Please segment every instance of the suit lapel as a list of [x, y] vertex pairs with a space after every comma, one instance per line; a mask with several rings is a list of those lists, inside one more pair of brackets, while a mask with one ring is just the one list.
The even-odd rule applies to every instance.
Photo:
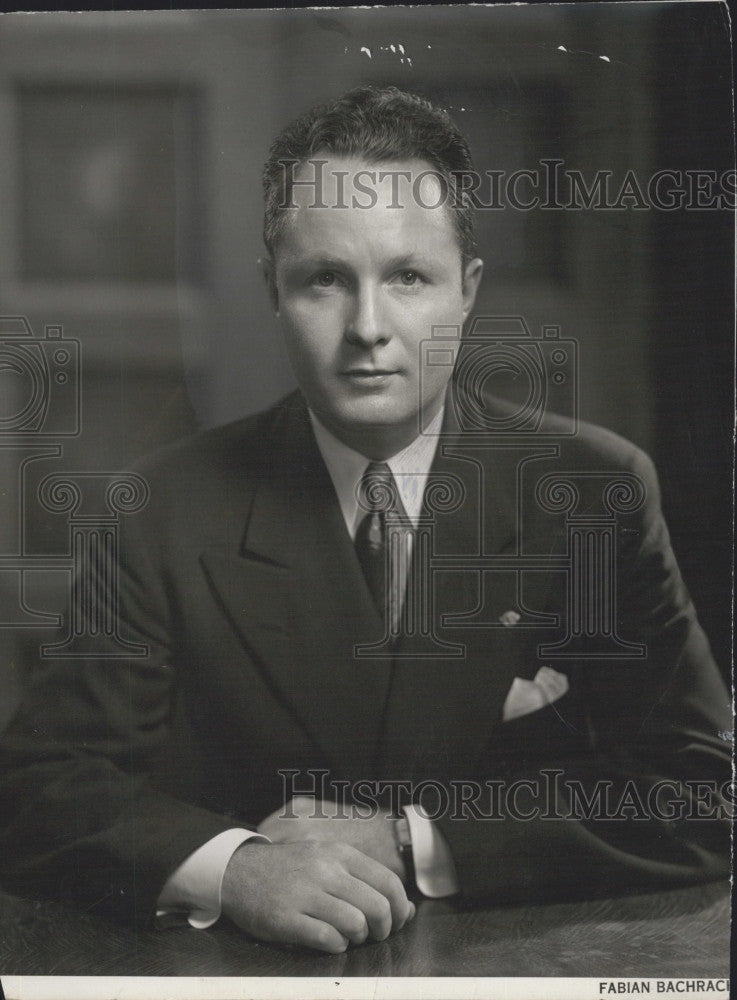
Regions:
[[279, 700], [290, 708], [335, 773], [363, 776], [372, 768], [389, 679], [389, 659], [357, 660], [352, 653], [357, 642], [374, 642], [382, 637], [382, 625], [369, 594], [329, 476], [314, 439], [304, 403], [299, 398], [281, 411], [269, 444], [239, 554], [225, 559], [210, 552], [203, 557], [206, 568], [247, 648], [251, 651]]
[[[389, 774], [440, 779], [451, 760], [455, 774], [473, 773], [485, 743], [501, 723], [503, 703], [515, 676], [532, 677], [539, 666], [533, 654], [539, 632], [529, 630], [534, 618], [530, 611], [544, 607], [550, 574], [526, 574], [523, 593], [514, 570], [476, 572], [467, 568], [475, 555], [518, 555], [523, 542], [519, 532], [521, 463], [533, 453], [526, 448], [512, 447], [499, 436], [498, 447], [478, 447], [459, 432], [449, 399], [444, 430], [427, 485], [424, 514], [432, 519], [432, 555], [455, 560], [455, 566], [432, 573], [434, 634], [444, 642], [464, 646], [462, 657], [433, 658], [422, 654], [427, 645], [409, 636], [399, 644], [386, 723], [382, 768]], [[458, 509], [442, 512], [430, 510], [433, 483], [441, 484], [449, 476], [461, 485], [462, 501]], [[513, 627], [502, 624], [505, 611], [520, 615]]]

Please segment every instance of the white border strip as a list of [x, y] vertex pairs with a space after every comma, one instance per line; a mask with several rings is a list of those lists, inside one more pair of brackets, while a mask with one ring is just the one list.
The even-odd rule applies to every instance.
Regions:
[[287, 977], [88, 977], [2, 976], [6, 1000], [150, 1000], [291, 1000], [297, 995], [303, 1000], [448, 1000], [580, 1000], [618, 996], [675, 996], [729, 997], [729, 980], [724, 978], [661, 979], [607, 978], [551, 978], [416, 977], [376, 978], [353, 977], [345, 979]]

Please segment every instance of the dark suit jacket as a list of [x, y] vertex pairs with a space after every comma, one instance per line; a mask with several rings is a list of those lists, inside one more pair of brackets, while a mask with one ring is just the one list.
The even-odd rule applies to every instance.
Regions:
[[[555, 769], [589, 796], [608, 781], [615, 805], [623, 794], [644, 800], [658, 779], [729, 781], [729, 754], [719, 732], [731, 728], [728, 699], [671, 552], [652, 465], [642, 452], [611, 433], [586, 425], [574, 438], [554, 437], [563, 425], [548, 417], [534, 446], [469, 447], [448, 406], [447, 429], [430, 476], [454, 475], [462, 500], [456, 511], [433, 514], [433, 557], [456, 557], [454, 565], [434, 575], [435, 636], [463, 648], [463, 656], [431, 657], [418, 637], [400, 640], [395, 658], [355, 658], [354, 645], [382, 639], [383, 627], [368, 592], [299, 394], [268, 412], [185, 440], [142, 467], [152, 492], [147, 509], [124, 520], [121, 542], [121, 616], [125, 635], [148, 648], [145, 658], [102, 658], [99, 638], [77, 660], [48, 660], [33, 670], [28, 699], [4, 737], [0, 791], [0, 878], [8, 889], [26, 894], [64, 896], [128, 919], [149, 922], [164, 881], [185, 857], [212, 836], [233, 825], [256, 824], [283, 800], [282, 770], [326, 769], [333, 780], [459, 781], [545, 781]], [[646, 818], [621, 809], [618, 818], [515, 819], [508, 810], [542, 805], [532, 786], [522, 785], [512, 807], [502, 799], [491, 821], [447, 809], [440, 818], [466, 895], [500, 902], [604, 894], [719, 878], [728, 872], [727, 828], [714, 820]], [[616, 630], [623, 641], [646, 644], [645, 657], [598, 657], [583, 634], [563, 659], [539, 654], [540, 644], [561, 642], [569, 622], [565, 560], [518, 575], [512, 563], [520, 556], [565, 557], [569, 546], [565, 511], [541, 500], [540, 482], [553, 472], [567, 472], [579, 491], [578, 513], [601, 516], [601, 484], [607, 476], [633, 472], [644, 484], [641, 506], [618, 517], [611, 565], [616, 572]], [[568, 675], [569, 691], [555, 704], [513, 721], [502, 722], [502, 706], [514, 678], [532, 679], [543, 662]], [[515, 557], [504, 569], [483, 572], [463, 565], [479, 553]], [[442, 618], [478, 609], [474, 628]], [[499, 616], [510, 609], [522, 616], [515, 626], [500, 625]], [[489, 799], [476, 801], [477, 811], [489, 812]], [[562, 785], [559, 813], [570, 796]]]

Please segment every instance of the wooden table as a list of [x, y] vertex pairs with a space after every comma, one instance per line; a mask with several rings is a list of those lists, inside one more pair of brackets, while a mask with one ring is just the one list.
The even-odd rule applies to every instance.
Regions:
[[248, 939], [225, 921], [204, 932], [184, 927], [142, 933], [57, 904], [28, 901], [0, 894], [0, 975], [149, 976], [471, 976], [722, 977], [729, 975], [729, 884], [715, 883], [683, 890], [589, 902], [507, 908], [480, 908], [449, 901], [421, 900], [413, 923], [386, 941], [366, 944], [335, 957], [291, 948], [266, 945]]

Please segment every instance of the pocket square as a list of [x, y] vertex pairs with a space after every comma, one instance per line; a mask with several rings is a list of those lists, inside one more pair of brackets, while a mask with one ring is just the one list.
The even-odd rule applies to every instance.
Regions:
[[515, 677], [510, 688], [503, 707], [503, 721], [510, 721], [538, 710], [556, 701], [566, 693], [569, 686], [567, 676], [548, 667], [541, 667], [532, 681]]

